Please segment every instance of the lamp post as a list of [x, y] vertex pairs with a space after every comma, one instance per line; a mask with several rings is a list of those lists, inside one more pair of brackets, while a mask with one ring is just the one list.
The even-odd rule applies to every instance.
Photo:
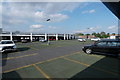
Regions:
[[[49, 33], [47, 36], [48, 36], [48, 41], [47, 45], [50, 45], [49, 37]], [[48, 22], [51, 20], [49, 19], [45, 20]]]
[[[87, 31], [89, 31], [90, 28], [87, 28]], [[88, 33], [87, 34], [87, 40], [88, 38]]]
[[49, 33], [47, 36], [48, 36], [48, 41], [47, 45], [50, 45], [49, 37]]

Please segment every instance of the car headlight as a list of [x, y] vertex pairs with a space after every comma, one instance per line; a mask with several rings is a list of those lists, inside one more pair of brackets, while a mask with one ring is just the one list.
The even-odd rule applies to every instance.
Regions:
[[84, 48], [83, 46], [82, 49]]
[[1, 51], [3, 47], [0, 47], [0, 49]]
[[16, 45], [14, 45], [13, 48], [16, 48]]

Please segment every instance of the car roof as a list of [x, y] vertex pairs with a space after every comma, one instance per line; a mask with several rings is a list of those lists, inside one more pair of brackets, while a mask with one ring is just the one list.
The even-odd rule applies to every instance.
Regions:
[[100, 40], [103, 41], [120, 41], [119, 39], [102, 39], [104, 40]]

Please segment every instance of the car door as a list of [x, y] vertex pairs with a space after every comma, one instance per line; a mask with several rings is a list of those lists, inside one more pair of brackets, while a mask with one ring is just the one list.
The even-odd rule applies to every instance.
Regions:
[[108, 48], [107, 53], [112, 54], [116, 54], [120, 53], [120, 42], [114, 41], [110, 41], [112, 42], [108, 42]]
[[99, 42], [94, 45], [93, 46], [92, 48], [93, 52], [102, 53], [106, 53], [107, 49], [106, 51], [107, 43], [108, 42], [102, 41], [100, 42]]

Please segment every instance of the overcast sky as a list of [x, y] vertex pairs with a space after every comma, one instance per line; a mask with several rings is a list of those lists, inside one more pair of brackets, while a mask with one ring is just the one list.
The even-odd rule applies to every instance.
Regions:
[[[29, 32], [48, 33], [86, 33], [99, 32], [103, 31], [111, 33], [117, 33], [118, 29], [118, 20], [116, 16], [107, 8], [106, 8], [104, 4], [100, 2], [3, 2], [1, 6], [0, 4], [0, 8], [2, 8], [2, 13], [0, 11], [0, 14], [2, 14], [2, 25], [3, 30], [8, 31], [14, 31]], [[45, 21], [48, 19], [50, 19], [50, 21]]]

